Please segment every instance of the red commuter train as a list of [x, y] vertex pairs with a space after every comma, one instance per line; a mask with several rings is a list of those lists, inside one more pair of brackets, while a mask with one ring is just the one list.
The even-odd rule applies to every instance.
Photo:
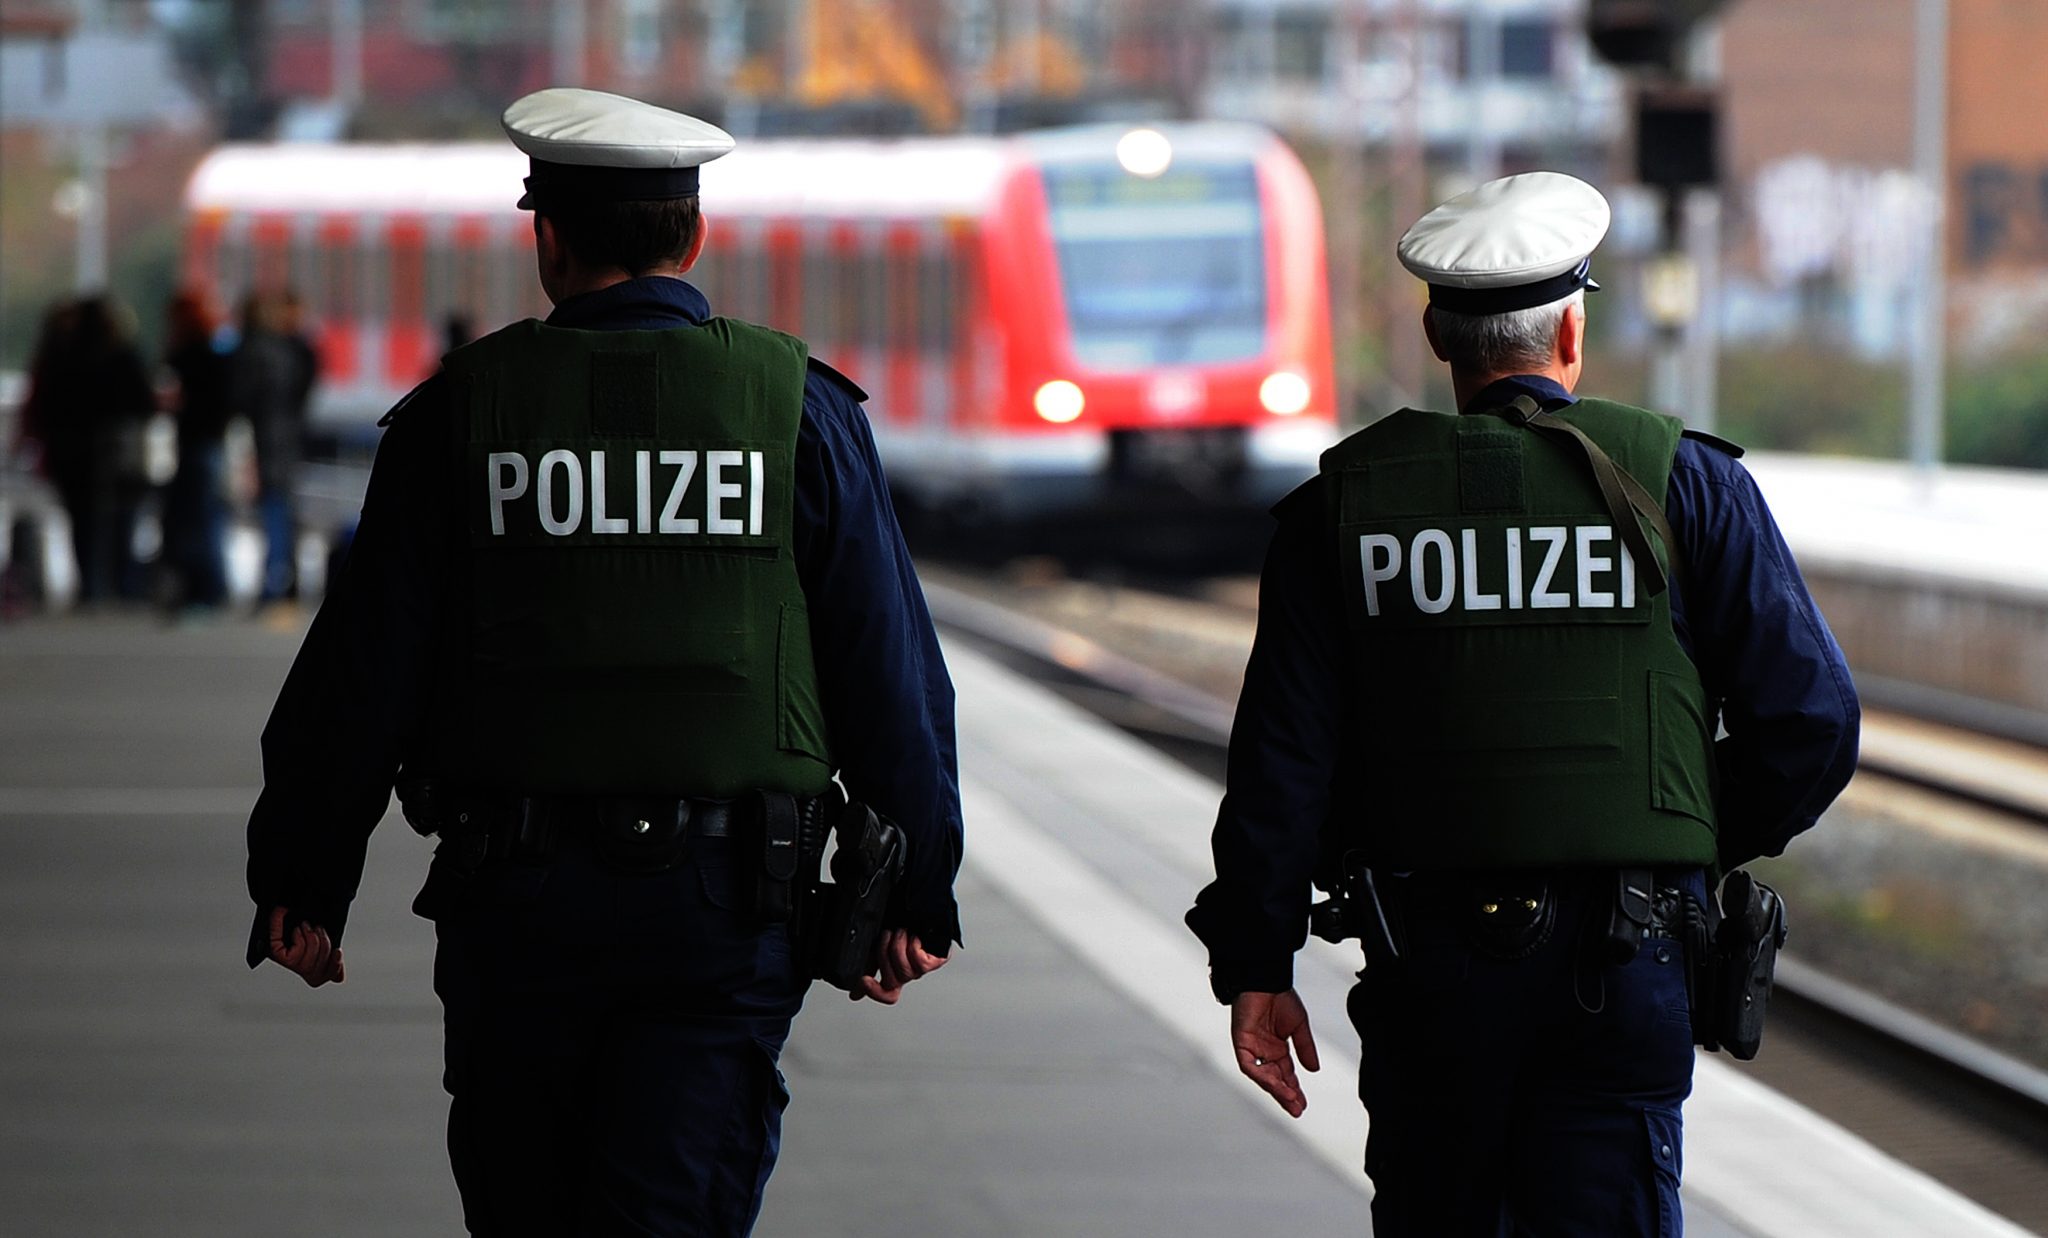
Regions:
[[[928, 508], [993, 516], [1165, 503], [1223, 508], [1268, 503], [1308, 474], [1337, 433], [1323, 233], [1317, 194], [1297, 158], [1269, 131], [1236, 123], [1094, 126], [1001, 137], [747, 141], [704, 173], [708, 250], [692, 275], [719, 312], [789, 330], [866, 388], [877, 442], [899, 495]], [[376, 416], [436, 366], [447, 319], [458, 314], [482, 330], [547, 309], [533, 272], [530, 217], [514, 209], [526, 161], [508, 145], [380, 146], [222, 146], [200, 165], [187, 188], [187, 276], [231, 297], [253, 287], [292, 285], [306, 303], [325, 369], [314, 424], [342, 442], [366, 440]]]

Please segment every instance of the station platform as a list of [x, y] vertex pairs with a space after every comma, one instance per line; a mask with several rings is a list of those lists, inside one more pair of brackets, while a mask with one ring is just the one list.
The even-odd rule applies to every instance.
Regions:
[[[378, 831], [348, 939], [349, 983], [312, 992], [278, 968], [243, 968], [242, 826], [258, 783], [256, 737], [302, 630], [238, 622], [172, 629], [139, 620], [88, 617], [11, 626], [0, 653], [0, 993], [0, 1185], [8, 1234], [446, 1235], [461, 1228], [442, 1149], [439, 1013], [429, 988], [432, 930], [407, 912], [428, 851], [394, 816]], [[1199, 946], [1178, 921], [1204, 874], [1218, 788], [969, 650], [948, 649], [958, 688], [969, 860], [961, 882], [967, 947], [890, 1011], [815, 989], [784, 1059], [793, 1090], [782, 1157], [758, 1233], [775, 1238], [817, 1235], [1235, 1235], [1250, 1231], [1368, 1232], [1363, 1115], [1353, 1096], [1356, 1048], [1341, 1008], [1355, 958], [1317, 942], [1299, 968], [1326, 1065], [1309, 1079], [1310, 1111], [1294, 1123], [1234, 1071], [1224, 1013], [1208, 996]], [[1689, 1232], [1711, 1238], [1867, 1234], [2005, 1235], [2023, 1233], [1714, 1059], [1704, 1059], [1686, 1118]]]
[[2048, 605], [2048, 554], [2041, 543], [2048, 534], [2048, 472], [1947, 466], [1924, 472], [1897, 462], [1756, 452], [1742, 458], [1766, 496], [1788, 542], [1808, 570], [1832, 573], [1878, 574], [1953, 587], [1990, 588], [2010, 597]]

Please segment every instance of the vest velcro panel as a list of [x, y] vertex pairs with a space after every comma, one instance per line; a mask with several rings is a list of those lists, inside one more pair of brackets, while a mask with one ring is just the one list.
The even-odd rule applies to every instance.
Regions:
[[800, 340], [746, 324], [716, 318], [696, 329], [594, 333], [523, 322], [456, 351], [446, 364], [467, 415], [459, 465], [467, 534], [470, 607], [464, 717], [451, 744], [460, 775], [483, 785], [537, 793], [630, 793], [732, 796], [756, 787], [812, 794], [827, 786], [831, 768], [804, 598], [791, 554], [795, 443], [802, 407], [806, 352]]
[[[1340, 825], [1373, 862], [1403, 868], [1709, 863], [1715, 858], [1711, 713], [1699, 676], [1671, 630], [1668, 594], [1650, 598], [1585, 465], [1562, 444], [1500, 419], [1403, 410], [1350, 437], [1323, 457], [1325, 499], [1356, 657], [1362, 802], [1340, 809]], [[1662, 503], [1681, 428], [1674, 418], [1589, 400], [1562, 412]]]

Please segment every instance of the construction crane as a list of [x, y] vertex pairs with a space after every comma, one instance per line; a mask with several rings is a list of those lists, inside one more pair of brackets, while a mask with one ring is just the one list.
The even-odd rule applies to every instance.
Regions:
[[849, 102], [907, 102], [933, 131], [951, 129], [961, 121], [961, 108], [947, 79], [891, 0], [813, 0], [793, 7], [791, 37], [801, 45], [801, 68], [788, 85], [788, 94], [807, 107], [832, 107]]

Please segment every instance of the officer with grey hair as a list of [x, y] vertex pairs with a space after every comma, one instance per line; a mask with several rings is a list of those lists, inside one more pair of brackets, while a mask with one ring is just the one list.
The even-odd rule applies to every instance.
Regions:
[[1363, 1044], [1359, 1093], [1369, 1112], [1374, 1232], [1383, 1236], [1532, 1234], [1669, 1235], [1679, 1231], [1680, 1107], [1690, 1088], [1696, 1030], [1684, 909], [1705, 907], [1711, 880], [1808, 829], [1854, 770], [1859, 711], [1845, 664], [1735, 447], [1656, 413], [1574, 394], [1583, 372], [1591, 255], [1608, 228], [1608, 204], [1590, 184], [1538, 171], [1489, 182], [1434, 209], [1401, 239], [1400, 260], [1430, 288], [1422, 329], [1451, 374], [1458, 414], [1401, 409], [1326, 452], [1319, 476], [1282, 501], [1263, 573], [1258, 631], [1233, 729], [1227, 789], [1213, 836], [1216, 875], [1187, 918], [1206, 945], [1240, 1068], [1294, 1117], [1307, 1104], [1296, 1068], [1319, 1068], [1307, 1012], [1292, 988], [1292, 960], [1311, 924], [1311, 885], [1337, 892], [1317, 932], [1362, 938], [1367, 965], [1346, 1004]]
[[[282, 690], [263, 737], [265, 787], [249, 822], [250, 966], [270, 959], [316, 986], [344, 980], [341, 941], [369, 840], [396, 786], [410, 824], [441, 839], [414, 910], [437, 924], [435, 987], [445, 1009], [448, 1148], [469, 1229], [476, 1235], [745, 1235], [776, 1160], [787, 1087], [776, 1065], [812, 975], [885, 1005], [944, 963], [960, 929], [952, 887], [962, 847], [951, 684], [889, 498], [857, 387], [783, 333], [717, 316], [685, 276], [705, 247], [698, 169], [733, 148], [731, 136], [698, 119], [604, 92], [551, 88], [515, 101], [502, 123], [532, 168], [519, 207], [533, 211], [538, 279], [555, 310], [466, 344], [387, 418], [356, 538]], [[836, 883], [815, 884], [826, 829], [837, 825]]]

